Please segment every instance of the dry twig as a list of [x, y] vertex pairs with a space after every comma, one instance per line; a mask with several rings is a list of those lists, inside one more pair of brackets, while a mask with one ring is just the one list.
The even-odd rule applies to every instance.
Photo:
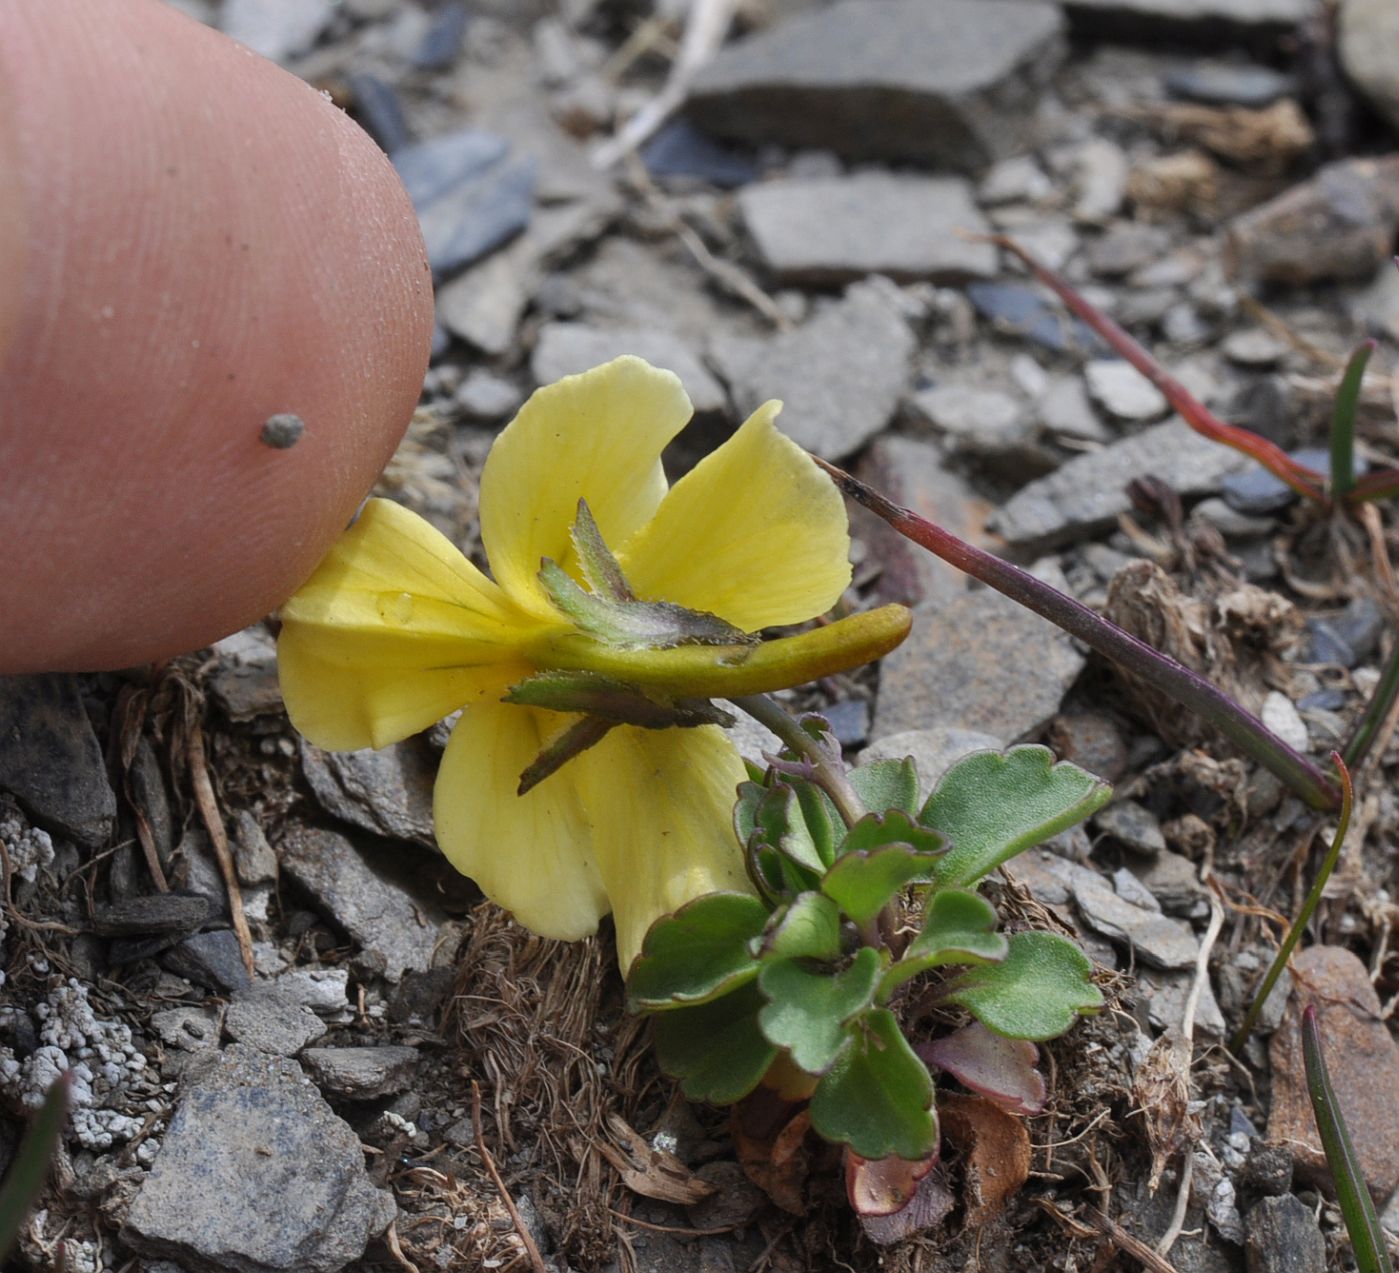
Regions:
[[472, 1119], [475, 1143], [484, 1166], [509, 1214], [535, 1273], [548, 1273], [535, 1241], [519, 1212], [510, 1193], [506, 1187], [485, 1142], [481, 1116], [480, 1085], [473, 1079], [471, 1087], [472, 1107]]
[[187, 733], [187, 741], [190, 775], [196, 803], [211, 840], [229, 898], [232, 926], [238, 940], [243, 961], [251, 976], [255, 971], [251, 934], [245, 914], [241, 894], [223, 821], [217, 805], [209, 775], [201, 725], [197, 713], [191, 711]]

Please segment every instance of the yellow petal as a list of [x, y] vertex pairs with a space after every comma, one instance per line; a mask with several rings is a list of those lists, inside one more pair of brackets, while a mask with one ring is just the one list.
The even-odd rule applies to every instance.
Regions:
[[483, 697], [500, 699], [511, 684], [532, 671], [527, 665], [495, 664], [483, 667], [447, 668], [405, 667], [370, 663], [345, 664], [342, 647], [335, 660], [320, 657], [318, 635], [313, 629], [284, 628], [278, 643], [278, 663], [283, 698], [293, 726], [312, 743], [329, 750], [352, 750], [383, 747], [423, 730], [460, 707]]
[[483, 702], [467, 710], [455, 728], [444, 756], [434, 791], [434, 819], [438, 844], [457, 870], [473, 878], [490, 899], [510, 911], [519, 922], [543, 936], [574, 940], [591, 934], [609, 906], [591, 851], [591, 828], [574, 783], [573, 761], [521, 797], [516, 794], [520, 774], [573, 718], [529, 708]]
[[480, 695], [503, 693], [505, 686], [530, 671], [520, 652], [539, 632], [539, 622], [515, 605], [436, 530], [414, 514], [387, 500], [373, 500], [299, 591], [282, 608], [283, 629], [279, 644], [279, 667], [283, 696], [294, 726], [315, 744], [336, 750], [383, 746], [420, 730]]
[[652, 515], [666, 491], [660, 453], [691, 417], [692, 408], [678, 378], [631, 355], [537, 390], [492, 446], [481, 480], [480, 513], [483, 540], [494, 577], [509, 594], [543, 614], [552, 612], [536, 577], [544, 556], [569, 569], [573, 559], [569, 531], [576, 518], [578, 499], [585, 498], [608, 545], [619, 545]]
[[736, 749], [720, 729], [711, 725], [695, 729], [646, 730], [629, 726], [613, 729], [599, 744], [568, 764], [560, 774], [571, 773], [593, 826], [593, 855], [613, 909], [620, 967], [626, 973], [653, 921], [700, 895], [721, 890], [752, 891], [732, 823], [737, 786], [748, 776]]
[[653, 519], [618, 549], [620, 563], [634, 589], [643, 599], [672, 601], [689, 608], [713, 612], [745, 631], [805, 621], [830, 609], [850, 581], [848, 524], [841, 494], [801, 448], [778, 432], [773, 422], [781, 403], [770, 402], [759, 408], [728, 441], [704, 459], [667, 494]]

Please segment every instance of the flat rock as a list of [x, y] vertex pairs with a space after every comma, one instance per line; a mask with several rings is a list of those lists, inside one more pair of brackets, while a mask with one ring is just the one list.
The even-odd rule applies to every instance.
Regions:
[[383, 1232], [397, 1211], [391, 1195], [370, 1184], [358, 1135], [332, 1111], [295, 1062], [234, 1045], [211, 1063], [188, 1070], [171, 1122], [153, 1166], [132, 1203], [121, 1240], [144, 1257], [172, 1259], [193, 1273], [333, 1273], [361, 1257], [370, 1239]]
[[404, 1091], [410, 1083], [418, 1062], [418, 1051], [412, 1047], [396, 1045], [383, 1045], [368, 1047], [322, 1047], [306, 1049], [299, 1059], [323, 1093], [353, 1100], [370, 1100]]
[[1389, 0], [1343, 0], [1338, 14], [1337, 51], [1346, 75], [1394, 129], [1399, 129], [1399, 9]]
[[1085, 659], [1069, 638], [1055, 626], [993, 590], [987, 589], [965, 594], [950, 604], [917, 606], [911, 636], [883, 661], [875, 727], [876, 736], [943, 725], [975, 730], [1012, 743], [1037, 731], [1057, 713], [1064, 695], [1081, 672]]
[[878, 738], [860, 754], [860, 763], [889, 759], [912, 758], [919, 777], [920, 790], [924, 799], [929, 796], [945, 772], [967, 755], [984, 750], [1001, 751], [1005, 747], [999, 738], [978, 731], [945, 725], [932, 728], [901, 731]]
[[1180, 419], [1171, 419], [1098, 451], [1076, 457], [1051, 474], [1025, 485], [991, 518], [990, 525], [1016, 547], [1046, 548], [1110, 526], [1131, 506], [1124, 489], [1130, 480], [1151, 475], [1159, 478], [1185, 496], [1215, 492], [1224, 477], [1250, 463], [1248, 459], [1195, 433]]
[[224, 0], [220, 13], [220, 28], [227, 34], [272, 61], [282, 61], [310, 50], [334, 18], [337, 8], [333, 0]]
[[220, 993], [237, 991], [249, 985], [251, 978], [243, 961], [237, 937], [229, 928], [192, 934], [162, 953], [160, 962], [168, 970], [210, 990]]
[[1112, 441], [1114, 435], [1098, 414], [1091, 401], [1082, 378], [1077, 375], [1062, 375], [1054, 378], [1038, 400], [1038, 409], [1040, 421], [1045, 430], [1060, 439], [1106, 444]]
[[1380, 1001], [1364, 964], [1345, 948], [1316, 945], [1293, 957], [1294, 992], [1268, 1050], [1273, 1071], [1273, 1100], [1267, 1138], [1290, 1146], [1298, 1176], [1326, 1187], [1329, 1175], [1307, 1092], [1299, 1025], [1303, 1005], [1314, 1003], [1331, 1082], [1371, 1193], [1381, 1206], [1399, 1183], [1399, 1049], [1380, 1016]]
[[1098, 830], [1136, 853], [1155, 858], [1167, 848], [1158, 818], [1141, 804], [1130, 800], [1122, 800], [1108, 806], [1097, 813], [1094, 820]]
[[747, 186], [738, 195], [739, 214], [763, 264], [780, 282], [816, 285], [848, 282], [875, 273], [898, 280], [955, 283], [994, 277], [1000, 264], [998, 250], [990, 243], [966, 241], [958, 233], [985, 234], [990, 229], [973, 200], [971, 184], [963, 179], [910, 176], [875, 171], [840, 177], [769, 182]]
[[1037, 96], [1061, 61], [1063, 21], [1057, 6], [1018, 0], [842, 0], [832, 6], [796, 16], [723, 48], [695, 79], [686, 109], [700, 125], [719, 135], [832, 150], [852, 158], [910, 160], [966, 172], [1028, 148]]
[[1124, 360], [1093, 360], [1083, 368], [1088, 395], [1105, 412], [1116, 419], [1131, 423], [1140, 423], [1158, 420], [1168, 412], [1170, 406], [1163, 394], [1143, 374]]
[[728, 399], [724, 389], [704, 365], [687, 341], [675, 333], [656, 328], [601, 328], [573, 322], [553, 322], [541, 328], [531, 359], [531, 373], [538, 384], [550, 384], [565, 376], [583, 372], [624, 354], [635, 354], [653, 365], [673, 372], [678, 375], [696, 411], [702, 414], [727, 410]]
[[438, 936], [438, 924], [419, 901], [388, 874], [377, 870], [351, 841], [334, 832], [317, 828], [298, 827], [289, 832], [281, 847], [282, 870], [315, 901], [329, 919], [347, 932], [367, 952], [376, 952], [383, 958], [386, 978], [396, 982], [405, 970], [421, 971], [429, 967]]
[[1078, 319], [1066, 314], [1039, 291], [1023, 283], [997, 280], [974, 282], [967, 286], [967, 295], [980, 315], [1000, 334], [1020, 337], [1055, 353], [1099, 353], [1107, 349], [1100, 338]]
[[0, 789], [13, 795], [36, 825], [90, 848], [102, 847], [110, 835], [116, 814], [116, 799], [108, 780], [102, 753], [73, 676], [56, 674], [0, 678]]
[[859, 449], [889, 423], [906, 387], [915, 340], [907, 323], [879, 287], [855, 283], [841, 300], [826, 306], [802, 326], [764, 339], [723, 335], [714, 341], [710, 350], [718, 371], [728, 382], [739, 416], [745, 417], [771, 397], [786, 403], [778, 427], [805, 449], [837, 462]]
[[211, 907], [207, 898], [197, 893], [166, 892], [122, 899], [94, 907], [92, 928], [99, 936], [122, 937], [160, 933], [191, 933], [210, 917]]
[[1245, 1247], [1248, 1273], [1325, 1273], [1327, 1266], [1326, 1241], [1310, 1208], [1290, 1192], [1263, 1198], [1249, 1212], [1246, 1218], [1246, 1240]]
[[309, 1044], [324, 1036], [327, 1027], [312, 1010], [272, 990], [259, 986], [233, 994], [224, 1016], [224, 1029], [231, 1038], [265, 1053], [282, 1056], [294, 1056]]
[[389, 838], [408, 840], [436, 849], [432, 817], [432, 793], [438, 761], [424, 741], [412, 738], [379, 750], [366, 749], [352, 752], [325, 752], [302, 739], [300, 743], [303, 771], [318, 801], [327, 812], [353, 825]]
[[908, 398], [908, 412], [913, 418], [937, 429], [952, 449], [991, 462], [1020, 454], [1033, 447], [1038, 431], [1036, 423], [1016, 398], [1002, 390], [948, 382], [917, 391]]
[[[898, 504], [931, 519], [966, 542], [980, 543], [989, 507], [948, 464], [942, 448], [933, 441], [888, 432], [874, 439], [856, 471], [859, 476]], [[880, 563], [880, 573], [875, 585], [880, 601], [914, 604], [924, 600], [952, 601], [967, 591], [968, 578], [954, 567], [913, 544], [867, 510], [851, 504], [851, 525], [872, 558]]]
[[232, 720], [242, 722], [261, 716], [278, 714], [284, 709], [277, 674], [275, 642], [269, 633], [259, 624], [234, 634], [215, 643], [212, 649], [217, 660], [207, 675], [206, 684], [219, 704]]
[[1110, 883], [1095, 872], [1087, 871], [1074, 880], [1073, 896], [1084, 919], [1092, 928], [1109, 939], [1129, 946], [1142, 962], [1167, 971], [1192, 968], [1198, 955], [1199, 943], [1188, 925], [1149, 907], [1138, 905], [1115, 891]]

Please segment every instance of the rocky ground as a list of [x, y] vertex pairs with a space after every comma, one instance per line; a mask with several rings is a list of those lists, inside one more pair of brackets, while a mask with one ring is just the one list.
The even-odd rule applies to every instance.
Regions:
[[[963, 536], [1003, 551], [1224, 684], [1293, 744], [1321, 758], [1345, 736], [1393, 640], [1388, 512], [1365, 541], [1336, 532], [1255, 467], [1190, 432], [1161, 396], [975, 233], [1010, 233], [1138, 336], [1210, 407], [1291, 449], [1320, 445], [1342, 360], [1364, 334], [1381, 341], [1361, 402], [1364, 455], [1393, 464], [1399, 330], [1399, 21], [1388, 1], [1211, 0], [742, 0], [737, 2], [634, 0], [179, 0], [337, 97], [388, 150], [417, 202], [439, 288], [437, 346], [414, 427], [380, 486], [471, 548], [477, 474], [492, 437], [534, 386], [630, 351], [681, 374], [699, 416], [672, 459], [678, 471], [768, 397], [784, 398], [788, 433]], [[1055, 1097], [1032, 1127], [1031, 1182], [998, 1219], [974, 1228], [964, 1214], [921, 1238], [881, 1250], [861, 1233], [817, 1156], [800, 1217], [777, 1209], [743, 1178], [722, 1116], [677, 1101], [621, 1006], [607, 938], [569, 948], [528, 938], [437, 856], [429, 816], [439, 731], [375, 754], [326, 755], [296, 739], [279, 706], [270, 622], [162, 669], [0, 681], [0, 830], [4, 867], [0, 1162], [53, 1073], [76, 1066], [75, 1113], [52, 1191], [23, 1238], [26, 1268], [159, 1271], [529, 1268], [523, 1229], [555, 1270], [1048, 1269], [1317, 1270], [1348, 1267], [1343, 1232], [1325, 1187], [1299, 1070], [1295, 996], [1277, 991], [1260, 1036], [1236, 1059], [1221, 1044], [1317, 860], [1315, 820], [1274, 778], [1044, 623], [857, 516], [854, 604], [915, 603], [915, 634], [879, 671], [821, 687], [846, 746], [915, 757], [928, 778], [968, 748], [1037, 739], [1115, 783], [1118, 798], [1089, 825], [1017, 860], [1001, 889], [1037, 901], [1083, 937], [1115, 1007], [1047, 1049]], [[1322, 1003], [1323, 1029], [1371, 1189], [1399, 1231], [1398, 749], [1387, 737], [1359, 784], [1356, 825], [1295, 974]]]

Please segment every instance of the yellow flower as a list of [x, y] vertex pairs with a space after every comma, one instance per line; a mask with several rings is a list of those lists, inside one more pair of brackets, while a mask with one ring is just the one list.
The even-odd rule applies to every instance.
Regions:
[[747, 776], [736, 749], [717, 725], [654, 730], [622, 723], [521, 796], [520, 774], [582, 717], [501, 700], [539, 673], [583, 674], [665, 706], [776, 689], [868, 661], [891, 649], [908, 631], [908, 612], [893, 606], [777, 641], [646, 645], [606, 640], [561, 605], [559, 580], [541, 567], [551, 561], [567, 573], [562, 582], [590, 604], [586, 540], [575, 526], [588, 512], [636, 599], [715, 615], [743, 633], [802, 622], [831, 608], [849, 581], [847, 524], [840, 495], [803, 451], [775, 430], [776, 402], [761, 407], [728, 441], [668, 490], [659, 455], [693, 413], [678, 378], [629, 356], [537, 391], [495, 442], [480, 481], [481, 532], [494, 583], [426, 522], [392, 502], [375, 499], [283, 610], [278, 664], [291, 722], [313, 743], [336, 750], [386, 746], [465, 706], [444, 755], [433, 798], [437, 838], [446, 857], [522, 923], [545, 936], [572, 939], [590, 934], [609, 909], [614, 913], [621, 967], [627, 969], [653, 919], [708, 891], [750, 888], [731, 823], [736, 786]]

